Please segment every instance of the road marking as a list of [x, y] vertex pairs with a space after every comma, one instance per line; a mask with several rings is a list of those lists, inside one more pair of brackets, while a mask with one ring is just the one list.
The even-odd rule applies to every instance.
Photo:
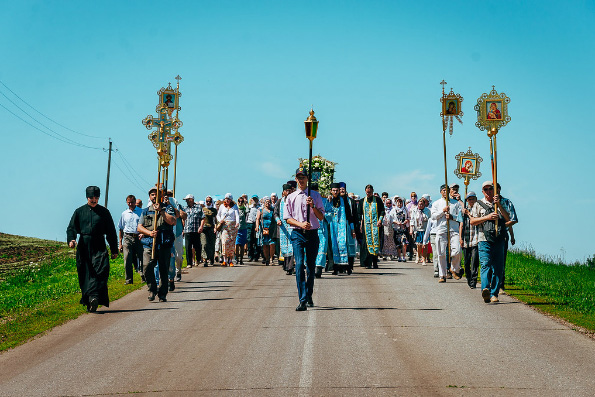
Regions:
[[305, 396], [310, 394], [309, 390], [312, 385], [313, 367], [313, 355], [315, 331], [316, 310], [308, 311], [309, 316], [308, 317], [307, 331], [305, 337], [302, 355], [302, 362], [299, 385], [299, 396]]

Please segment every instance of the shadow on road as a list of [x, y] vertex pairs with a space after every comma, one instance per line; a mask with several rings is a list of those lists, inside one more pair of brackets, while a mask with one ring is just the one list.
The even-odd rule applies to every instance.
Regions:
[[312, 310], [402, 310], [425, 311], [441, 311], [444, 309], [438, 308], [431, 308], [411, 309], [392, 307], [333, 307], [315, 306]]
[[[119, 309], [113, 310], [107, 309], [104, 311], [98, 311], [94, 313], [96, 314], [109, 314], [120, 313], [141, 312], [146, 311], [167, 310], [173, 310], [178, 308], [161, 306], [162, 307], [154, 308], [130, 309]], [[167, 303], [162, 303], [160, 304], [164, 305]]]

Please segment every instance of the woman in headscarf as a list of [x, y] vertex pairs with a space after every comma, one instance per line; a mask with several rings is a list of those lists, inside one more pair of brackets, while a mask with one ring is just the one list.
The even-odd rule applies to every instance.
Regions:
[[248, 208], [245, 202], [245, 198], [242, 196], [238, 198], [239, 227], [235, 243], [236, 263], [243, 265], [243, 259], [246, 242], [247, 244], [248, 227], [247, 220], [248, 212]]
[[406, 262], [407, 244], [408, 242], [406, 234], [408, 227], [408, 213], [406, 208], [403, 204], [403, 198], [397, 197], [394, 205], [389, 215], [393, 230], [394, 235], [393, 239], [397, 250], [397, 254], [402, 254], [396, 259], [400, 262]]
[[263, 197], [263, 206], [257, 215], [256, 230], [257, 234], [261, 237], [264, 262], [267, 267], [271, 263], [275, 253], [275, 245], [274, 240], [271, 235], [272, 222], [273, 218], [273, 208], [269, 197]]
[[235, 243], [239, 225], [240, 222], [238, 208], [233, 200], [231, 193], [227, 193], [223, 202], [218, 211], [217, 218], [218, 222], [223, 225], [220, 228], [221, 234], [220, 238], [221, 242], [222, 255], [223, 259], [222, 266], [234, 266], [233, 262]]
[[[397, 248], [394, 241], [394, 233], [390, 216], [386, 216], [383, 220], [384, 238], [384, 243], [382, 251], [383, 260], [392, 260], [392, 258], [398, 257]], [[391, 198], [387, 198], [385, 201], [385, 210], [388, 215], [393, 207]]]

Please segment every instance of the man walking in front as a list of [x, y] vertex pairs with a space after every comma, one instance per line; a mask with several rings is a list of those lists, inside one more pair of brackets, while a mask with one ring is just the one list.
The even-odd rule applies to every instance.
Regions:
[[[115, 259], [118, 255], [118, 242], [111, 213], [106, 208], [98, 204], [100, 189], [96, 186], [89, 186], [86, 190], [87, 204], [77, 208], [74, 212], [67, 229], [67, 240], [70, 248], [76, 248], [76, 258], [78, 278], [82, 296], [80, 303], [86, 306], [89, 312], [95, 312], [99, 304], [109, 307], [108, 284], [110, 266], [108, 254], [105, 243], [106, 237], [110, 246], [111, 258]], [[77, 246], [76, 238], [78, 233], [80, 235]]]
[[[472, 208], [470, 224], [478, 227], [478, 248], [480, 264], [481, 268], [480, 272], [482, 289], [482, 297], [486, 303], [497, 303], [504, 263], [506, 236], [505, 222], [509, 222], [510, 218], [508, 213], [502, 205], [499, 195], [495, 194], [492, 181], [485, 181], [482, 185], [483, 199], [478, 201], [476, 205]], [[496, 220], [498, 220], [498, 227], [496, 228]]]
[[285, 205], [283, 217], [292, 228], [291, 237], [295, 261], [296, 279], [299, 301], [296, 311], [306, 311], [308, 306], [314, 306], [312, 295], [313, 291], [315, 266], [319, 243], [318, 230], [320, 223], [324, 216], [324, 207], [322, 198], [318, 192], [312, 191], [307, 197], [308, 180], [307, 171], [300, 167], [296, 171], [297, 190], [288, 196]]

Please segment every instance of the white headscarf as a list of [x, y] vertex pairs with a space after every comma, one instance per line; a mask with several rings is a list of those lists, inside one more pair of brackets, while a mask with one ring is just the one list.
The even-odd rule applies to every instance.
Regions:
[[[205, 200], [205, 204], [206, 208], [214, 208], [214, 201], [212, 197], [210, 196], [206, 196]], [[207, 199], [211, 198], [209, 199], [211, 199], [211, 203], [209, 204], [206, 203]]]

